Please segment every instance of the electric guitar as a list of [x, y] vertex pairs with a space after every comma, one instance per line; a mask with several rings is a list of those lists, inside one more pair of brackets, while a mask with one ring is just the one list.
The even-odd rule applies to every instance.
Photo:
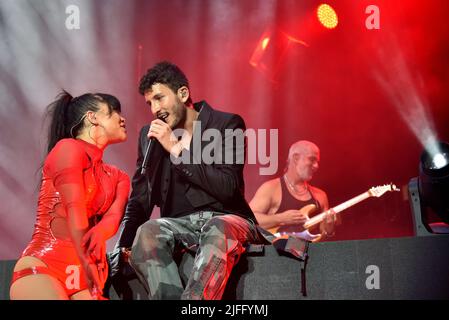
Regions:
[[[277, 236], [289, 235], [289, 234], [315, 242], [321, 238], [321, 235], [315, 235], [310, 233], [309, 230], [320, 223], [325, 219], [325, 216], [333, 210], [337, 214], [349, 208], [354, 205], [371, 197], [380, 197], [388, 191], [399, 191], [401, 190], [391, 183], [382, 186], [372, 187], [367, 191], [347, 201], [340, 204], [313, 217], [306, 221], [302, 227], [294, 226], [283, 226], [271, 228], [267, 230]], [[308, 216], [316, 210], [316, 206], [313, 204], [303, 206], [299, 211], [306, 214]]]

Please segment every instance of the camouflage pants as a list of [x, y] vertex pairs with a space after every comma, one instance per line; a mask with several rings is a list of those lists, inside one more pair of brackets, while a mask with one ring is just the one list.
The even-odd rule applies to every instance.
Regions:
[[[148, 290], [150, 299], [221, 299], [228, 279], [234, 266], [245, 249], [245, 244], [259, 241], [255, 225], [250, 221], [236, 215], [218, 213], [207, 211], [203, 211], [179, 218], [163, 218], [150, 220], [139, 227], [134, 240], [130, 262], [137, 274]], [[184, 248], [190, 248], [198, 246], [192, 271], [184, 289], [182, 284], [177, 265], [173, 258], [174, 253]]]

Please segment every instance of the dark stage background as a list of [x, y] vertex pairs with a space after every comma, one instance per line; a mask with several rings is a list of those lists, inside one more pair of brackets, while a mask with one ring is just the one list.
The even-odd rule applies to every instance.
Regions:
[[[152, 117], [137, 89], [138, 78], [151, 66], [161, 60], [171, 60], [180, 66], [189, 78], [194, 101], [204, 99], [216, 109], [241, 114], [250, 129], [278, 129], [278, 151], [270, 156], [277, 159], [276, 175], [260, 175], [260, 169], [265, 166], [259, 161], [245, 166], [246, 195], [249, 202], [261, 183], [282, 173], [289, 146], [299, 139], [311, 140], [321, 148], [321, 166], [312, 183], [326, 191], [332, 207], [375, 186], [391, 182], [402, 188], [402, 193], [389, 193], [378, 199], [371, 198], [345, 211], [335, 240], [412, 236], [412, 217], [405, 189], [410, 179], [418, 174], [418, 160], [423, 147], [418, 133], [423, 131], [422, 120], [429, 118], [424, 128], [432, 128], [438, 139], [448, 141], [449, 95], [449, 29], [446, 21], [449, 7], [447, 1], [349, 0], [329, 1], [339, 16], [338, 27], [329, 31], [316, 23], [315, 12], [320, 1], [231, 0], [227, 1], [186, 0], [144, 1], [99, 0], [95, 1], [16, 0], [0, 0], [0, 111], [2, 123], [0, 127], [0, 259], [16, 259], [32, 235], [37, 200], [38, 170], [44, 154], [45, 134], [42, 124], [45, 107], [64, 88], [75, 96], [88, 91], [112, 93], [120, 98], [130, 137], [126, 143], [110, 147], [105, 154], [105, 160], [122, 168], [131, 176], [134, 170], [138, 132]], [[368, 5], [376, 5], [380, 11], [380, 29], [369, 30], [364, 24], [370, 14], [364, 13]], [[79, 8], [80, 28], [71, 30], [66, 27], [66, 8], [72, 4]], [[257, 67], [249, 62], [264, 35], [271, 31], [272, 37]], [[285, 46], [286, 34], [290, 40]]]

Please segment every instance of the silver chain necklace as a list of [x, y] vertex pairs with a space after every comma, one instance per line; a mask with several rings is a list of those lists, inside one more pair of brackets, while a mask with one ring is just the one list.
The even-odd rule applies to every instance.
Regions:
[[308, 188], [306, 182], [305, 185], [304, 183], [305, 187], [304, 191], [299, 192], [295, 187], [289, 180], [286, 174], [284, 174], [284, 180], [285, 180], [287, 184], [294, 193], [298, 195], [303, 195], [308, 192]]

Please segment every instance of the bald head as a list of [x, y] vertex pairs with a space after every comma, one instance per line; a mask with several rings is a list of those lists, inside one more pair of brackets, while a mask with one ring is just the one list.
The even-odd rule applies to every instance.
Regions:
[[313, 153], [318, 153], [319, 155], [319, 150], [318, 146], [311, 142], [306, 140], [300, 140], [291, 145], [288, 156], [288, 160], [290, 163], [294, 154], [307, 155]]
[[297, 177], [294, 179], [305, 181], [310, 181], [312, 178], [314, 173], [318, 170], [320, 158], [320, 151], [318, 147], [313, 143], [309, 141], [304, 140], [300, 140], [295, 143], [290, 147], [289, 152], [287, 163], [287, 167], [286, 171], [291, 175]]

